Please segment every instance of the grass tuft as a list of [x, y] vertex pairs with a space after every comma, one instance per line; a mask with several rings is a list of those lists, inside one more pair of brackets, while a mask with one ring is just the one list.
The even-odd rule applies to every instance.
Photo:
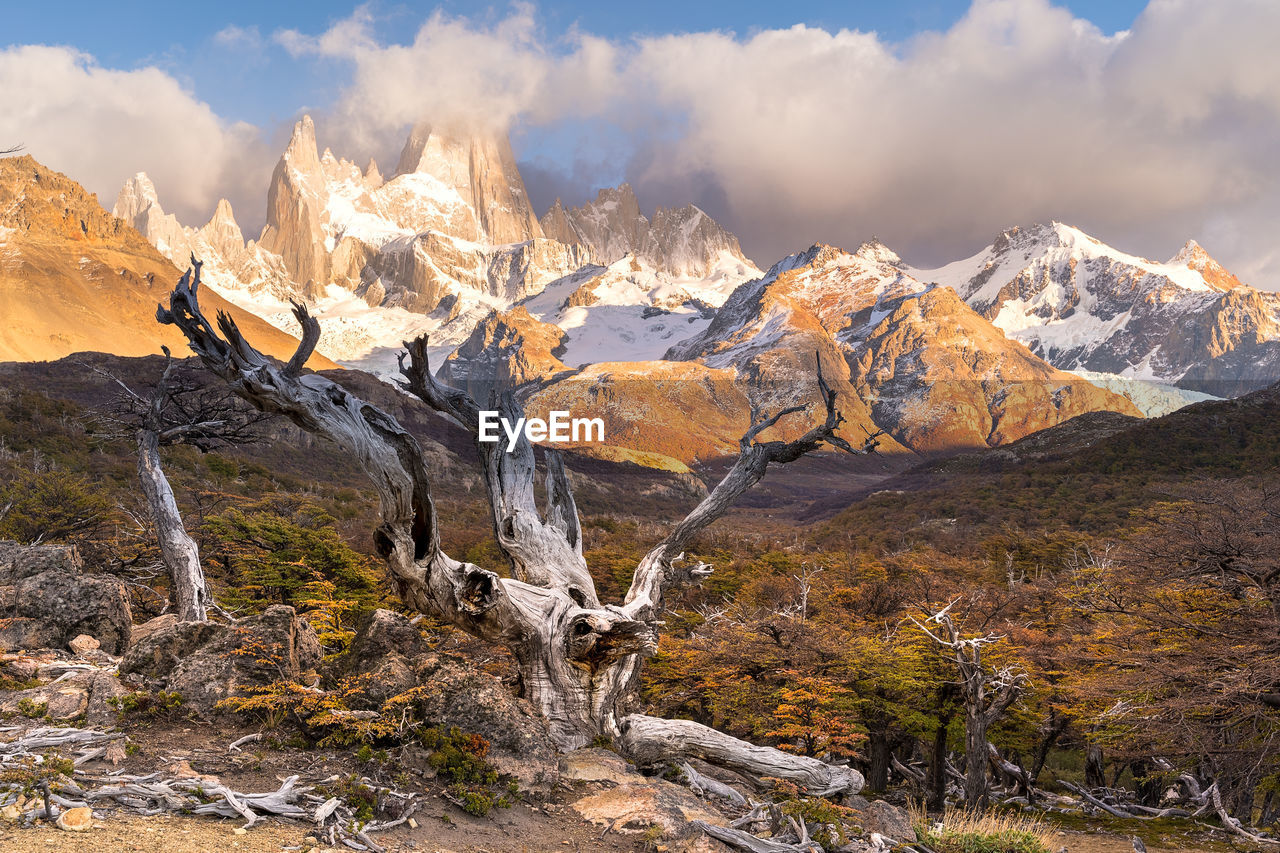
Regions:
[[912, 804], [910, 808], [911, 821], [919, 841], [939, 853], [1050, 853], [1057, 833], [1053, 826], [1037, 818], [1020, 813], [987, 811], [983, 812], [963, 809], [947, 809], [940, 819], [933, 818], [920, 806]]

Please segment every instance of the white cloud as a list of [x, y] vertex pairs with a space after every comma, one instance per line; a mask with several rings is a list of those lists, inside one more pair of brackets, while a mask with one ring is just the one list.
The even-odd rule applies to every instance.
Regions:
[[519, 4], [511, 15], [487, 27], [437, 11], [424, 22], [410, 44], [379, 45], [373, 34], [374, 19], [364, 7], [317, 37], [289, 30], [277, 33], [275, 39], [295, 57], [313, 56], [350, 61], [353, 79], [340, 98], [330, 119], [336, 135], [357, 146], [385, 144], [385, 137], [424, 120], [507, 129], [518, 117], [546, 122], [610, 109], [608, 98], [616, 93], [616, 48], [605, 40], [578, 35], [567, 38], [568, 51], [552, 52], [536, 23], [533, 7]]
[[66, 47], [20, 46], [0, 50], [0, 141], [24, 145], [24, 150], [49, 167], [64, 172], [96, 194], [108, 210], [126, 179], [140, 170], [150, 173], [166, 209], [177, 212], [184, 222], [203, 223], [221, 194], [259, 209], [273, 156], [264, 153], [254, 127], [224, 121], [167, 73], [153, 67], [124, 71], [102, 68], [89, 56]]
[[336, 105], [333, 125], [364, 146], [419, 120], [464, 120], [525, 127], [579, 118], [610, 120], [628, 130], [635, 149], [628, 170], [642, 197], [678, 205], [696, 185], [765, 264], [818, 239], [848, 245], [875, 234], [921, 264], [976, 250], [1005, 226], [1053, 218], [1067, 220], [1128, 251], [1170, 255], [1187, 237], [1198, 237], [1249, 280], [1280, 288], [1280, 271], [1270, 245], [1280, 211], [1280, 178], [1272, 163], [1280, 145], [1280, 70], [1270, 39], [1280, 28], [1280, 5], [1264, 0], [1154, 0], [1127, 33], [1110, 35], [1045, 0], [978, 0], [953, 28], [892, 45], [869, 33], [796, 27], [739, 37], [715, 31], [611, 42], [574, 33], [556, 42], [541, 32], [530, 6], [492, 24], [433, 14], [408, 45], [381, 45], [365, 11], [315, 37], [286, 32], [277, 38], [295, 53], [349, 60], [354, 77]]
[[646, 42], [631, 63], [660, 99], [688, 114], [687, 133], [659, 145], [636, 182], [667, 182], [672, 175], [710, 173], [727, 194], [729, 211], [746, 240], [776, 255], [816, 237], [847, 243], [874, 233], [913, 256], [937, 261], [980, 246], [1002, 226], [1052, 218], [1075, 222], [1111, 242], [1139, 251], [1172, 252], [1186, 237], [1203, 235], [1212, 221], [1232, 223], [1253, 246], [1217, 247], [1248, 268], [1265, 247], [1280, 211], [1274, 152], [1280, 149], [1280, 75], [1269, 44], [1245, 32], [1280, 32], [1280, 5], [1153, 3], [1128, 34], [1113, 38], [1041, 0], [983, 0], [947, 33], [925, 35], [895, 50], [869, 35], [801, 29], [762, 33], [743, 41], [712, 35], [673, 37]]
[[[738, 36], [716, 32], [610, 41], [579, 32], [548, 35], [532, 6], [518, 6], [505, 18], [466, 19], [435, 13], [402, 45], [381, 42], [371, 14], [363, 8], [316, 36], [288, 30], [273, 36], [296, 59], [349, 70], [349, 83], [317, 111], [320, 136], [340, 154], [394, 156], [406, 128], [419, 121], [467, 122], [551, 133], [570, 160], [616, 164], [649, 203], [704, 202], [742, 237], [744, 246], [763, 264], [819, 240], [850, 246], [874, 233], [919, 265], [951, 259], [978, 249], [1002, 227], [1054, 218], [1071, 222], [1128, 251], [1163, 258], [1194, 236], [1248, 282], [1280, 289], [1280, 260], [1273, 239], [1280, 216], [1280, 67], [1270, 42], [1280, 27], [1280, 5], [1269, 0], [1154, 0], [1127, 33], [1107, 34], [1044, 0], [978, 0], [955, 26], [896, 45], [869, 33], [797, 27]], [[158, 69], [116, 72], [63, 48], [24, 47], [0, 52], [0, 141], [25, 142], [31, 152], [111, 198], [122, 179], [140, 168], [152, 172], [166, 204], [191, 222], [206, 216], [219, 194], [260, 208], [274, 152], [259, 148], [253, 129], [225, 121]], [[569, 197], [585, 197], [573, 164], [565, 164], [562, 188]], [[223, 48], [256, 37], [253, 31], [225, 30], [214, 39]], [[538, 185], [557, 189], [543, 150]], [[581, 134], [577, 144], [565, 144], [563, 128]]]
[[246, 52], [259, 51], [264, 47], [264, 41], [257, 26], [241, 27], [232, 23], [213, 35], [213, 42], [220, 47]]

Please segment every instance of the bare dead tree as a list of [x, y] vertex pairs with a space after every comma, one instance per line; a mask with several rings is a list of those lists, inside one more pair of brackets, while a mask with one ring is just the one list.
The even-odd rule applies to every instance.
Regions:
[[0, 149], [0, 156], [5, 156], [19, 152], [24, 148], [24, 145], [20, 144], [4, 149]]
[[[938, 645], [955, 665], [960, 676], [958, 683], [965, 711], [965, 802], [971, 808], [986, 808], [989, 795], [988, 763], [990, 758], [987, 731], [1021, 695], [1026, 683], [1026, 676], [1010, 667], [991, 668], [982, 659], [983, 649], [1003, 638], [995, 634], [969, 638], [963, 637], [948, 613], [955, 601], [928, 617], [923, 623], [913, 618], [913, 622]], [[937, 631], [930, 628], [930, 624], [937, 625]]]
[[[443, 552], [429, 476], [418, 442], [394, 418], [325, 377], [302, 371], [320, 336], [319, 324], [301, 304], [293, 309], [304, 333], [297, 351], [283, 367], [266, 358], [245, 339], [230, 316], [219, 313], [216, 330], [197, 303], [200, 263], [194, 262], [157, 315], [159, 322], [177, 325], [207, 367], [259, 410], [284, 415], [302, 428], [335, 441], [369, 476], [379, 494], [381, 521], [373, 537], [402, 601], [421, 612], [432, 614], [474, 637], [508, 647], [517, 661], [522, 692], [546, 718], [553, 739], [564, 749], [581, 747], [604, 735], [642, 763], [694, 756], [753, 774], [788, 779], [820, 795], [860, 789], [863, 780], [857, 770], [746, 743], [701, 725], [632, 713], [641, 663], [656, 652], [664, 592], [700, 580], [712, 571], [708, 564], [684, 559], [689, 543], [764, 475], [770, 463], [786, 464], [826, 445], [856, 454], [874, 451], [877, 435], [855, 448], [836, 434], [843, 419], [835, 407], [836, 394], [817, 373], [826, 417], [795, 441], [760, 441], [760, 434], [805, 406], [794, 406], [768, 417], [757, 417], [741, 440], [738, 459], [720, 483], [639, 562], [624, 600], [618, 605], [601, 603], [583, 555], [579, 517], [561, 456], [546, 452], [545, 497], [541, 511], [535, 497], [535, 450], [525, 437], [509, 450], [499, 442], [477, 442], [498, 545], [510, 562], [511, 578], [453, 558]], [[425, 336], [407, 343], [399, 364], [405, 389], [478, 436], [479, 404], [464, 392], [439, 383], [429, 370]], [[523, 414], [514, 394], [492, 395], [491, 407], [513, 424]]]
[[170, 606], [181, 621], [207, 621], [210, 603], [197, 543], [186, 531], [173, 491], [162, 466], [160, 447], [186, 444], [205, 452], [224, 446], [242, 445], [257, 440], [255, 425], [267, 416], [255, 410], [248, 410], [226, 391], [206, 388], [199, 383], [175, 373], [175, 363], [168, 348], [162, 347], [166, 359], [163, 371], [149, 396], [144, 397], [114, 374], [91, 367], [123, 389], [107, 419], [120, 428], [132, 432], [138, 448], [138, 476], [155, 524], [162, 560], [170, 580]]

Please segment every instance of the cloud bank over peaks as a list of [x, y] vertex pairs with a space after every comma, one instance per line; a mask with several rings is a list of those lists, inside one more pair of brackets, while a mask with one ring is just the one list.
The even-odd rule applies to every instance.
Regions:
[[97, 194], [109, 209], [119, 187], [139, 170], [149, 172], [167, 205], [186, 221], [208, 218], [219, 195], [259, 208], [271, 161], [254, 126], [223, 120], [168, 73], [153, 67], [126, 71], [104, 68], [88, 55], [68, 47], [25, 45], [0, 50], [0, 149], [21, 143], [26, 152], [50, 167], [68, 174]]
[[[1194, 236], [1247, 283], [1280, 289], [1280, 257], [1273, 240], [1280, 214], [1280, 69], [1271, 42], [1280, 28], [1280, 4], [1266, 0], [1153, 0], [1126, 33], [1107, 33], [1045, 0], [977, 0], [951, 28], [892, 43], [871, 32], [796, 27], [739, 34], [726, 30], [608, 40], [580, 31], [547, 33], [534, 5], [466, 18], [433, 12], [404, 37], [387, 38], [385, 20], [366, 7], [316, 33], [227, 29], [209, 43], [227, 49], [255, 41], [321, 80], [327, 101], [289, 107], [314, 114], [321, 141], [343, 157], [393, 162], [409, 128], [420, 123], [512, 131], [540, 207], [559, 195], [575, 205], [591, 197], [600, 183], [631, 182], [645, 207], [699, 203], [741, 237], [746, 252], [764, 265], [819, 240], [851, 247], [873, 234], [922, 267], [974, 253], [1006, 226], [1053, 220], [1069, 222], [1127, 251], [1164, 259]], [[114, 72], [67, 48], [18, 47], [0, 51], [0, 142], [14, 141], [103, 194], [141, 168], [152, 174], [166, 206], [188, 221], [208, 216], [218, 195], [229, 195], [248, 231], [261, 214], [268, 174], [295, 115], [277, 127], [257, 129], [223, 120], [169, 74], [153, 68]]]
[[[1271, 162], [1280, 145], [1280, 69], [1265, 34], [1280, 31], [1280, 5], [1259, 0], [1229, 0], [1215, 4], [1154, 0], [1128, 32], [1108, 34], [1045, 0], [978, 0], [952, 28], [896, 44], [854, 29], [831, 32], [802, 25], [741, 35], [725, 32], [684, 33], [612, 42], [577, 32], [553, 39], [539, 28], [535, 8], [522, 5], [506, 18], [486, 23], [434, 13], [406, 45], [378, 43], [369, 13], [361, 11], [318, 36], [278, 35], [291, 52], [350, 61], [353, 75], [334, 111], [359, 146], [427, 116], [526, 130], [575, 122], [588, 129], [610, 123], [623, 131], [599, 141], [626, 162], [621, 171], [643, 198], [676, 205], [695, 187], [762, 264], [819, 239], [849, 246], [874, 233], [919, 263], [936, 262], [977, 250], [1008, 224], [1065, 219], [1132, 251], [1170, 255], [1189, 236], [1201, 237], [1248, 281], [1280, 288], [1280, 261], [1268, 248], [1280, 210], [1280, 180]], [[539, 158], [539, 191], [582, 200], [595, 190], [570, 163], [559, 175]], [[584, 135], [572, 160], [588, 160], [594, 139]]]
[[365, 6], [319, 35], [310, 36], [291, 29], [277, 33], [275, 39], [295, 58], [315, 57], [349, 62], [352, 77], [330, 112], [338, 130], [354, 146], [384, 145], [386, 138], [422, 121], [506, 132], [518, 120], [542, 123], [608, 112], [620, 88], [618, 49], [606, 40], [575, 32], [553, 42], [538, 27], [533, 6], [521, 4], [508, 16], [488, 26], [437, 12], [426, 18], [409, 44], [380, 44], [375, 37], [375, 19]]

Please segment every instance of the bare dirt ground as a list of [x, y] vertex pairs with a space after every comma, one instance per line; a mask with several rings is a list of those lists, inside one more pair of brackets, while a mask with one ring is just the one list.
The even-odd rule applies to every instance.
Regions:
[[[147, 853], [272, 853], [306, 850], [313, 846], [303, 842], [310, 830], [302, 824], [266, 821], [237, 836], [234, 831], [242, 822], [198, 817], [170, 816], [142, 817], [118, 813], [103, 820], [87, 833], [70, 833], [45, 825], [29, 829], [0, 829], [0, 851], [30, 853], [115, 853], [120, 850]], [[620, 851], [636, 853], [645, 849], [642, 844], [611, 834], [602, 838], [600, 829], [573, 816], [536, 811], [524, 803], [482, 819], [471, 818], [442, 802], [434, 817], [424, 813], [416, 830], [403, 826], [375, 838], [390, 851], [425, 851], [429, 853], [549, 853], [563, 851]], [[448, 814], [449, 824], [439, 817]]]
[[[309, 830], [303, 825], [268, 820], [242, 835], [234, 834], [239, 821], [179, 816], [140, 817], [118, 814], [99, 822], [92, 831], [76, 835], [45, 826], [26, 830], [0, 830], [0, 851], [22, 851], [26, 853], [115, 853], [122, 850], [143, 853], [277, 853], [307, 849], [310, 845], [302, 843]], [[423, 851], [427, 853], [524, 853], [644, 851], [644, 844], [611, 834], [601, 837], [599, 829], [557, 809], [534, 811], [524, 803], [485, 819], [472, 818], [443, 803], [436, 817], [425, 816], [416, 831], [405, 827], [379, 836], [377, 840], [391, 851]], [[1059, 836], [1068, 853], [1132, 853], [1132, 842], [1124, 835], [1068, 832]], [[1233, 849], [1223, 843], [1171, 839], [1172, 845], [1148, 846], [1149, 853], [1219, 853]], [[448, 813], [450, 824], [439, 818]]]
[[[424, 808], [415, 815], [416, 829], [404, 824], [374, 838], [389, 851], [425, 851], [432, 853], [560, 853], [566, 851], [639, 853], [645, 849], [641, 841], [611, 833], [580, 818], [568, 805], [584, 793], [563, 786], [545, 795], [533, 794], [509, 808], [494, 808], [486, 817], [473, 817], [440, 796], [441, 783], [428, 782], [416, 789], [427, 792]], [[251, 744], [236, 752], [227, 751], [227, 743], [255, 730], [188, 722], [167, 725], [154, 722], [127, 728], [132, 753], [118, 768], [134, 775], [184, 766], [197, 773], [217, 775], [225, 784], [239, 791], [275, 790], [288, 775], [300, 774], [304, 784], [336, 775], [395, 775], [399, 769], [393, 760], [378, 766], [356, 762], [349, 750], [307, 750]], [[0, 851], [67, 853], [115, 853], [121, 851], [180, 853], [273, 853], [327, 848], [304, 841], [314, 830], [304, 823], [267, 819], [239, 835], [240, 820], [176, 815], [145, 817], [103, 809], [104, 818], [86, 833], [70, 833], [45, 824], [26, 829], [0, 824]], [[93, 762], [85, 769], [111, 769]]]

